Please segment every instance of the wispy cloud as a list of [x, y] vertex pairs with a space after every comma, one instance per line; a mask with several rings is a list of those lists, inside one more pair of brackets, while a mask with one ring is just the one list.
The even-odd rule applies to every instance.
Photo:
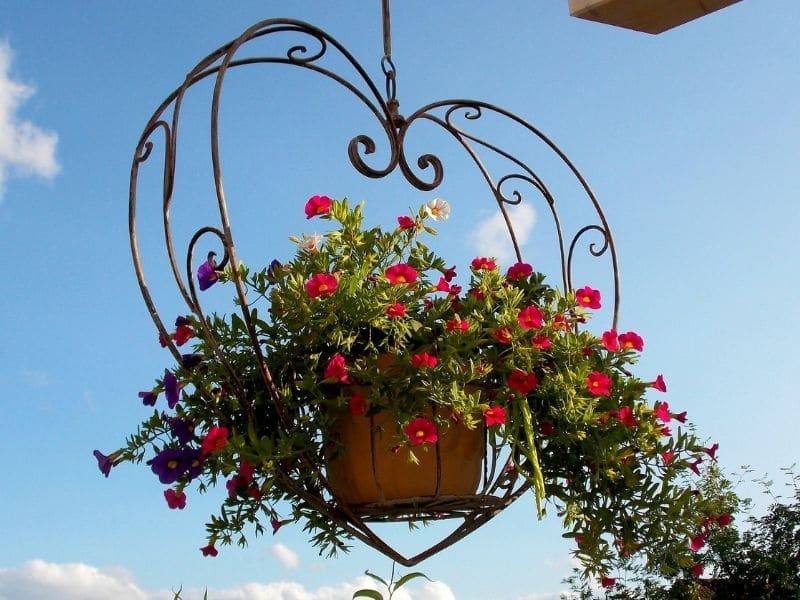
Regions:
[[[44, 598], [57, 598], [61, 600], [158, 600], [172, 600], [175, 594], [171, 590], [148, 591], [139, 587], [129, 571], [119, 568], [100, 568], [80, 563], [50, 563], [40, 560], [33, 560], [15, 568], [0, 569], [0, 598], [19, 600], [40, 600]], [[373, 581], [364, 575], [349, 582], [342, 582], [310, 589], [301, 583], [293, 581], [282, 581], [266, 583], [248, 583], [225, 588], [194, 588], [184, 587], [181, 591], [181, 597], [185, 600], [201, 600], [207, 592], [207, 597], [216, 600], [351, 600], [354, 591], [364, 588], [374, 589]], [[446, 584], [439, 582], [427, 582], [421, 588], [401, 589], [392, 597], [398, 600], [455, 600], [454, 594]]]
[[297, 554], [285, 545], [279, 543], [272, 546], [269, 550], [272, 554], [280, 563], [285, 569], [296, 569], [299, 565], [299, 558]]
[[[479, 255], [496, 257], [502, 265], [508, 265], [515, 262], [515, 256], [506, 223], [499, 209], [477, 225], [470, 234], [470, 241]], [[507, 210], [519, 245], [524, 246], [527, 242], [535, 225], [537, 217], [535, 210], [530, 204], [508, 205]]]
[[11, 78], [10, 71], [13, 56], [8, 41], [0, 40], [0, 201], [2, 201], [6, 179], [9, 172], [24, 176], [32, 175], [50, 179], [56, 175], [60, 168], [55, 156], [55, 150], [58, 138], [56, 133], [44, 130], [29, 121], [21, 119], [17, 113], [21, 105], [35, 93], [34, 88]]

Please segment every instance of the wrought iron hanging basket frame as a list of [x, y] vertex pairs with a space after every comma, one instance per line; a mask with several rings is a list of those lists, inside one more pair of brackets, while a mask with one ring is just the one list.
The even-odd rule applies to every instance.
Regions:
[[[197, 317], [218, 361], [232, 368], [211, 335], [193, 278], [196, 248], [201, 240], [211, 235], [223, 249], [218, 269], [229, 266], [239, 305], [248, 306], [246, 289], [240, 273], [223, 183], [219, 141], [219, 109], [226, 76], [231, 69], [261, 64], [279, 64], [310, 70], [337, 83], [367, 107], [384, 131], [390, 152], [388, 163], [383, 169], [369, 166], [363, 157], [376, 151], [376, 140], [364, 134], [354, 136], [347, 147], [350, 162], [357, 172], [371, 179], [381, 179], [399, 169], [408, 184], [421, 191], [435, 190], [444, 180], [444, 163], [434, 154], [423, 154], [416, 159], [417, 168], [431, 176], [423, 179], [411, 166], [404, 147], [407, 132], [418, 121], [433, 123], [458, 142], [481, 174], [504, 219], [517, 260], [523, 260], [507, 207], [524, 201], [519, 190], [503, 191], [513, 183], [526, 183], [542, 197], [554, 221], [560, 262], [560, 277], [565, 291], [573, 290], [573, 259], [579, 243], [588, 233], [601, 236], [601, 244], [589, 243], [589, 251], [594, 257], [609, 256], [613, 281], [612, 327], [616, 328], [620, 298], [619, 271], [614, 241], [603, 210], [583, 176], [560, 148], [529, 122], [496, 105], [477, 100], [455, 99], [431, 102], [403, 118], [398, 111], [394, 66], [389, 55], [381, 63], [385, 84], [385, 96], [367, 72], [342, 44], [323, 30], [297, 19], [275, 18], [256, 23], [236, 39], [214, 51], [189, 71], [183, 83], [162, 102], [149, 120], [136, 146], [131, 171], [129, 197], [129, 234], [134, 267], [144, 302], [163, 340], [170, 338], [146, 282], [137, 235], [137, 197], [140, 170], [152, 156], [158, 132], [163, 136], [164, 154], [162, 196], [162, 212], [165, 246], [172, 274], [187, 308]], [[314, 490], [295, 484], [290, 470], [276, 465], [276, 476], [319, 513], [341, 525], [346, 532], [403, 565], [411, 566], [446, 548], [484, 524], [525, 493], [531, 484], [505, 467], [509, 459], [500, 449], [487, 452], [480, 489], [471, 496], [439, 496], [381, 503], [356, 509], [337, 502], [331, 493], [323, 467], [310, 456], [303, 457], [304, 465], [315, 473], [321, 486]], [[211, 101], [210, 149], [220, 224], [201, 227], [190, 237], [182, 272], [174, 242], [170, 214], [176, 174], [177, 134], [184, 97], [189, 89], [208, 78], [215, 79]], [[474, 135], [463, 125], [455, 124], [458, 116], [468, 124], [479, 120], [489, 113], [510, 121], [544, 144], [558, 157], [580, 184], [596, 219], [570, 235], [563, 230], [554, 195], [532, 167], [500, 146]], [[399, 553], [377, 534], [369, 523], [446, 518], [462, 519], [451, 534], [429, 548], [409, 558]], [[241, 310], [261, 376], [282, 428], [292, 427], [267, 364], [249, 310]], [[284, 54], [238, 57], [239, 51], [253, 40], [287, 33], [305, 40], [288, 47]], [[484, 152], [507, 161], [515, 170], [494, 178], [481, 157]], [[353, 72], [348, 78], [322, 64], [329, 53], [344, 59]], [[182, 359], [178, 349], [170, 339], [168, 347], [177, 362]], [[254, 409], [245, 402], [243, 410], [252, 419]]]

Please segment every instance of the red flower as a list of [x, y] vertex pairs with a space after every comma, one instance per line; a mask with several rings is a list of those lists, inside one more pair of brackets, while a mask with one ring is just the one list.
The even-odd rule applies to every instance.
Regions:
[[422, 352], [414, 355], [411, 358], [411, 362], [414, 367], [419, 369], [424, 368], [434, 368], [438, 363], [438, 358], [426, 352]]
[[498, 342], [505, 344], [511, 343], [513, 339], [513, 335], [508, 327], [503, 326], [496, 329], [493, 333]]
[[661, 455], [665, 465], [667, 465], [671, 463], [674, 457], [674, 453], [670, 451], [664, 451]]
[[471, 288], [468, 293], [469, 296], [479, 301], [484, 300], [485, 296], [485, 295], [480, 289], [476, 288]]
[[271, 524], [273, 532], [274, 536], [283, 525], [284, 523], [272, 516], [271, 520]]
[[387, 318], [392, 319], [400, 318], [406, 315], [406, 306], [400, 303], [390, 304], [386, 309]]
[[213, 543], [199, 549], [202, 551], [203, 556], [207, 556], [216, 557], [218, 554], [218, 552]]
[[606, 396], [610, 395], [611, 382], [611, 378], [604, 373], [597, 371], [593, 371], [587, 378], [586, 383], [588, 391], [593, 395], [598, 396]]
[[445, 326], [446, 332], [466, 332], [469, 328], [469, 324], [468, 320], [464, 319], [453, 319], [446, 322]]
[[329, 361], [324, 370], [324, 380], [331, 383], [338, 383], [347, 385], [351, 383], [350, 377], [345, 363], [345, 359], [343, 355], [336, 353]]
[[672, 417], [676, 420], [682, 423], [686, 423], [686, 417], [687, 413], [688, 412], [684, 411], [682, 412], [677, 414], [673, 414]]
[[663, 375], [659, 374], [656, 379], [656, 380], [650, 383], [650, 386], [660, 392], [665, 393], [667, 390]]
[[621, 423], [627, 427], [631, 428], [635, 427], [638, 423], [636, 419], [630, 406], [624, 406], [618, 410], [617, 416]]
[[315, 298], [321, 296], [333, 294], [336, 290], [338, 285], [337, 279], [334, 275], [326, 273], [314, 274], [306, 283], [305, 288], [307, 293], [310, 298]]
[[688, 466], [696, 475], [700, 475], [699, 466], [702, 462], [702, 458], [698, 458], [693, 462], [688, 465]]
[[698, 551], [704, 547], [706, 542], [705, 537], [702, 533], [690, 538], [690, 549], [694, 552]]
[[662, 422], [665, 423], [669, 423], [671, 419], [668, 403], [664, 402], [657, 402], [654, 411], [654, 416]]
[[731, 515], [727, 513], [718, 516], [717, 521], [718, 525], [722, 528], [727, 527], [731, 523], [732, 519]]
[[704, 570], [705, 567], [703, 563], [697, 563], [692, 566], [692, 572], [695, 577], [699, 577], [703, 574]]
[[405, 263], [399, 263], [388, 268], [385, 273], [387, 279], [392, 285], [409, 284], [416, 282], [417, 278], [417, 271], [409, 265]]
[[181, 491], [177, 491], [171, 488], [164, 491], [164, 495], [169, 508], [172, 509], [179, 509], [181, 510], [185, 508], [187, 499], [185, 493]]
[[556, 429], [554, 424], [549, 421], [542, 421], [540, 425], [540, 432], [545, 436], [549, 436], [555, 433]]
[[615, 352], [620, 350], [620, 344], [616, 330], [612, 329], [607, 331], [602, 334], [602, 343], [605, 348], [610, 352]]
[[408, 216], [403, 215], [396, 218], [399, 226], [401, 230], [405, 230], [412, 229], [416, 227], [416, 223], [414, 219]]
[[172, 334], [172, 338], [175, 342], [177, 346], [181, 346], [193, 337], [194, 333], [193, 329], [187, 325], [181, 325], [176, 328], [176, 331]]
[[605, 576], [601, 578], [601, 586], [604, 588], [610, 588], [615, 586], [616, 582], [615, 578], [607, 577], [606, 578]]
[[421, 417], [417, 417], [404, 427], [404, 431], [408, 437], [411, 445], [415, 446], [427, 443], [436, 443], [438, 439], [436, 423], [426, 418]]
[[522, 309], [518, 314], [517, 319], [520, 326], [523, 330], [537, 329], [542, 327], [543, 317], [541, 310], [535, 306], [531, 305]]
[[453, 280], [457, 275], [456, 273], [456, 269], [455, 265], [445, 270], [443, 274], [446, 281], [449, 282]]
[[531, 345], [539, 350], [545, 350], [549, 349], [552, 345], [551, 339], [546, 336], [536, 336], [531, 339]]
[[515, 281], [520, 281], [532, 275], [533, 269], [531, 265], [523, 262], [517, 262], [509, 267], [506, 275], [508, 279]]
[[328, 196], [312, 196], [307, 202], [305, 206], [305, 213], [308, 220], [315, 216], [323, 215], [329, 213], [333, 201]]
[[601, 297], [599, 291], [587, 286], [575, 291], [576, 302], [581, 306], [593, 309], [597, 309], [601, 308]]
[[483, 412], [486, 426], [489, 427], [496, 425], [501, 425], [505, 424], [506, 418], [505, 410], [500, 406], [491, 406], [487, 408]]
[[478, 257], [473, 259], [471, 263], [471, 268], [476, 271], [484, 270], [491, 271], [495, 270], [497, 268], [494, 260], [486, 257]]
[[440, 277], [437, 283], [436, 287], [436, 291], [443, 292], [450, 292], [451, 288], [450, 284], [448, 282], [444, 277]]
[[354, 392], [348, 401], [348, 407], [349, 411], [352, 416], [362, 416], [366, 414], [367, 408], [367, 402], [365, 396], [359, 392]]
[[227, 445], [228, 441], [229, 430], [225, 427], [219, 426], [212, 426], [209, 430], [202, 442], [201, 447], [201, 455], [207, 455], [223, 448]]
[[619, 335], [619, 342], [623, 350], [636, 350], [641, 352], [643, 349], [643, 340], [637, 333], [631, 331]]
[[516, 369], [510, 373], [507, 379], [507, 383], [508, 387], [524, 396], [538, 387], [539, 381], [535, 373], [527, 373], [518, 369]]

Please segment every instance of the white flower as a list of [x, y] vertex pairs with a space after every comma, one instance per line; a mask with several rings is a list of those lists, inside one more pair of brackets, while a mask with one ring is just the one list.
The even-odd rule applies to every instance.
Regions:
[[450, 207], [447, 201], [441, 198], [435, 198], [427, 203], [425, 206], [426, 213], [436, 221], [443, 221], [450, 217]]
[[322, 235], [315, 233], [310, 235], [306, 234], [303, 234], [301, 239], [297, 243], [300, 248], [311, 252], [316, 251], [318, 246], [322, 239]]

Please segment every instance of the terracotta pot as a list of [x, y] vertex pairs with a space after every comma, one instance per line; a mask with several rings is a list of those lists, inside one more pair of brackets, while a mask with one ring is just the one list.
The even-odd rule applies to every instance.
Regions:
[[[445, 432], [440, 427], [438, 443], [413, 447], [420, 464], [409, 463], [409, 449], [405, 446], [397, 447], [400, 443], [396, 418], [388, 411], [370, 417], [341, 414], [330, 432], [338, 449], [327, 459], [327, 477], [334, 496], [341, 502], [351, 506], [409, 499], [430, 498], [439, 496], [468, 495], [474, 494], [480, 481], [482, 464], [485, 454], [485, 437], [482, 424], [471, 431], [461, 424], [452, 422]], [[448, 417], [453, 413], [441, 411], [440, 416]]]

